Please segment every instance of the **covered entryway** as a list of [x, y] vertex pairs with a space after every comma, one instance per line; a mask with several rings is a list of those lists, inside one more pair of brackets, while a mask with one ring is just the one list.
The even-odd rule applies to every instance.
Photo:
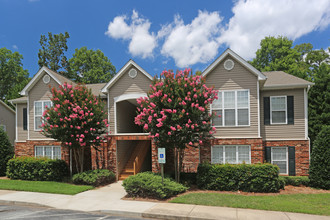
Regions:
[[122, 180], [132, 175], [134, 175], [140, 172], [151, 171], [151, 140], [117, 140], [117, 170], [118, 180]]
[[135, 118], [137, 115], [137, 107], [139, 107], [136, 100], [141, 97], [145, 97], [147, 95], [142, 93], [136, 93], [138, 94], [133, 93], [135, 94], [126, 94], [115, 98], [114, 107], [115, 105], [115, 134], [143, 134], [143, 129], [142, 127], [135, 124]]

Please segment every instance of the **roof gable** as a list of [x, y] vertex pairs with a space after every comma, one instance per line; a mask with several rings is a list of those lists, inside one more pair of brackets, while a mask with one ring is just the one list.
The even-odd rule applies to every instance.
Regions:
[[267, 77], [265, 75], [255, 68], [241, 57], [230, 49], [229, 48], [224, 52], [211, 64], [202, 72], [202, 76], [206, 76], [220, 63], [228, 56], [226, 55], [230, 55], [235, 59], [243, 66], [248, 69], [252, 73], [258, 77], [258, 80], [266, 80]]
[[1, 104], [11, 112], [15, 114], [15, 111], [11, 108], [5, 103], [1, 100], [0, 99], [0, 104]]
[[20, 93], [21, 95], [26, 96], [28, 91], [38, 82], [43, 75], [43, 73], [47, 73], [50, 77], [52, 77], [54, 81], [58, 83], [59, 85], [63, 85], [65, 81], [66, 82], [69, 83], [74, 84], [72, 81], [57, 73], [44, 66], [45, 67], [40, 68], [39, 70], [30, 81], [23, 89]]
[[141, 72], [148, 78], [151, 80], [153, 80], [153, 77], [149, 74], [141, 67], [132, 60], [129, 60], [118, 72], [102, 89], [101, 92], [106, 93], [107, 93], [109, 88], [114, 85], [131, 66], [133, 66], [139, 70]]

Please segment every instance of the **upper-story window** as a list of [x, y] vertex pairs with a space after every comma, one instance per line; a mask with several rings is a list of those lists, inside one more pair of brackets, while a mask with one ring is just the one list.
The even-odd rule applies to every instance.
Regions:
[[271, 96], [270, 99], [270, 107], [271, 115], [270, 113], [271, 124], [287, 124], [287, 97], [285, 96]]
[[213, 119], [212, 122], [214, 126], [249, 126], [249, 113], [250, 109], [249, 108], [249, 90], [236, 90], [234, 91], [223, 91], [218, 93], [218, 99], [214, 101], [211, 108], [213, 113], [216, 113], [216, 115]]
[[51, 106], [52, 104], [52, 102], [48, 100], [44, 100], [46, 101], [35, 101], [34, 104], [34, 130], [36, 131], [41, 130], [42, 120], [42, 115], [46, 108]]
[[290, 96], [282, 95], [280, 96], [273, 96], [265, 97], [263, 98], [264, 106], [264, 124], [267, 125], [277, 125], [294, 124], [294, 96]]

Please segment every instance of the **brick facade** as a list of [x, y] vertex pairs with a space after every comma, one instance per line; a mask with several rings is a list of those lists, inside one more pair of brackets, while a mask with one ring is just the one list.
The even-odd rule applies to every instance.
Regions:
[[309, 140], [285, 140], [281, 141], [264, 141], [263, 144], [266, 147], [285, 147], [294, 146], [295, 148], [295, 159], [296, 175], [299, 176], [306, 176], [308, 175], [309, 167]]
[[[263, 163], [265, 160], [265, 147], [282, 147], [295, 146], [295, 150], [296, 176], [303, 176], [308, 175], [309, 163], [309, 140], [264, 141], [260, 138], [243, 138], [241, 139], [213, 139], [210, 146], [190, 147], [186, 148], [183, 163], [183, 172], [196, 172], [199, 163], [206, 161], [211, 162], [211, 146], [213, 145], [250, 145], [251, 149], [251, 163]], [[117, 175], [117, 140], [152, 140], [146, 135], [110, 135], [107, 139], [96, 151], [92, 146], [90, 150], [86, 150], [86, 168], [98, 169], [99, 168], [108, 169], [112, 171]], [[48, 145], [61, 146], [60, 142], [49, 140], [18, 142], [15, 145], [15, 156], [35, 156], [35, 146], [42, 145]], [[157, 148], [154, 142], [151, 143], [151, 170], [154, 172], [160, 172], [160, 166], [158, 163], [158, 155]], [[174, 160], [173, 151], [167, 149], [166, 156], [165, 172], [170, 172], [174, 170], [173, 167]], [[61, 147], [61, 157], [69, 165], [70, 158], [69, 153], [69, 149], [66, 147]]]

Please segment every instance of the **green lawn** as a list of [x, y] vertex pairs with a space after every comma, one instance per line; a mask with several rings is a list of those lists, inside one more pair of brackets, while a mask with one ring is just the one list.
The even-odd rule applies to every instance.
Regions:
[[91, 186], [80, 185], [76, 185], [64, 183], [57, 182], [43, 181], [34, 181], [14, 180], [0, 179], [0, 190], [11, 190], [22, 191], [39, 192], [48, 193], [63, 194], [72, 195], [88, 190], [95, 188]]
[[318, 194], [295, 194], [287, 195], [265, 196], [255, 196], [233, 195], [229, 194], [209, 193], [191, 193], [184, 195], [180, 196], [170, 201], [172, 203], [178, 203], [191, 204], [213, 206], [231, 207], [238, 208], [245, 208], [267, 210], [279, 211], [292, 212], [313, 214], [320, 215], [330, 215], [330, 193]]

